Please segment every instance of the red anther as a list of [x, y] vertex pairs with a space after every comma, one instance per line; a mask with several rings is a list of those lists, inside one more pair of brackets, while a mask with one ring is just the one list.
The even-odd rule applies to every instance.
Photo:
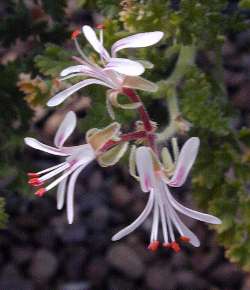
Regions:
[[39, 174], [30, 172], [26, 174], [29, 176], [27, 177], [39, 177]]
[[176, 242], [172, 242], [171, 244], [171, 248], [177, 253], [181, 250], [179, 244]]
[[171, 243], [164, 243], [161, 245], [165, 248], [171, 248]]
[[73, 31], [71, 35], [71, 39], [76, 39], [79, 35], [81, 32], [81, 31], [82, 30], [78, 29], [74, 31]]
[[35, 196], [36, 195], [40, 197], [42, 197], [46, 191], [46, 189], [45, 188], [41, 188], [35, 192]]
[[154, 252], [157, 250], [160, 244], [159, 241], [153, 241], [153, 242], [149, 244], [148, 249]]
[[105, 29], [105, 25], [103, 24], [97, 24], [96, 27], [96, 29], [100, 29], [101, 30]]
[[191, 240], [189, 238], [185, 236], [181, 236], [180, 239], [181, 241], [189, 243], [188, 242]]
[[43, 184], [43, 182], [38, 178], [33, 178], [29, 180], [28, 183], [29, 184], [33, 186], [39, 186]]

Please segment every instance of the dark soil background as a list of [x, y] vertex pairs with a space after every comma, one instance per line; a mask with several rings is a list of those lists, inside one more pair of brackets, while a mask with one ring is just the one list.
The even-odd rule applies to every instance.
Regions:
[[[214, 232], [210, 230], [207, 225], [188, 219], [184, 221], [196, 232], [201, 241], [201, 248], [195, 248], [187, 244], [181, 244], [182, 251], [177, 254], [163, 248], [154, 254], [147, 250], [150, 226], [150, 219], [142, 227], [128, 237], [118, 242], [111, 242], [112, 235], [135, 219], [143, 209], [148, 196], [140, 191], [139, 185], [129, 175], [126, 168], [117, 166], [104, 170], [93, 162], [78, 178], [75, 197], [75, 222], [68, 226], [64, 208], [61, 212], [56, 210], [55, 192], [51, 192], [42, 198], [36, 198], [29, 195], [23, 196], [8, 190], [8, 180], [1, 181], [0, 186], [1, 194], [6, 197], [7, 209], [10, 218], [6, 229], [0, 232], [0, 290], [141, 290], [250, 290], [250, 276], [224, 257], [224, 249], [218, 246]], [[250, 55], [249, 51], [250, 31], [246, 31], [236, 35], [230, 35], [224, 46], [225, 81], [227, 85], [230, 99], [241, 113], [236, 121], [239, 126], [250, 126], [250, 74]], [[66, 110], [60, 110], [54, 113], [45, 114], [35, 122], [34, 127], [39, 139], [45, 143], [51, 143], [53, 134]], [[44, 168], [54, 165], [56, 160], [45, 154], [27, 149], [23, 158], [29, 164], [30, 170]], [[189, 181], [185, 188], [175, 192], [175, 196], [186, 205], [194, 208]], [[85, 102], [72, 103], [70, 109], [77, 107], [79, 122], [83, 121]], [[208, 65], [214, 61], [209, 54], [198, 58], [199, 62]], [[75, 140], [79, 140], [83, 136], [75, 134]]]

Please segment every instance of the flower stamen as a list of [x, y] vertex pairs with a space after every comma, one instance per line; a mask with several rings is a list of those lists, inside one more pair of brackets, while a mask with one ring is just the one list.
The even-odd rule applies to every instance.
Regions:
[[81, 33], [81, 31], [82, 30], [78, 29], [74, 31], [73, 31], [71, 35], [71, 39], [73, 40], [77, 38]]
[[148, 249], [154, 252], [157, 251], [158, 247], [159, 248], [160, 243], [157, 239], [156, 241], [151, 242], [148, 247]]
[[174, 252], [178, 253], [181, 249], [179, 245], [175, 240], [174, 242], [172, 242], [170, 246], [174, 251]]
[[45, 194], [46, 190], [45, 188], [41, 188], [35, 192], [35, 195], [41, 197]]
[[185, 236], [181, 236], [180, 239], [182, 241], [188, 243], [190, 242], [190, 239], [189, 238]]

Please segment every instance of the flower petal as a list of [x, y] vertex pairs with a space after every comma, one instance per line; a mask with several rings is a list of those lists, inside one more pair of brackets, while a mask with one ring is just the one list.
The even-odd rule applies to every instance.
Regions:
[[177, 201], [175, 200], [168, 189], [166, 185], [165, 184], [168, 198], [173, 207], [178, 211], [183, 214], [192, 218], [205, 222], [213, 224], [221, 224], [221, 220], [218, 218], [214, 216], [207, 214], [202, 213], [188, 208], [182, 205]]
[[69, 111], [71, 112], [68, 112], [62, 122], [57, 131], [54, 139], [54, 143], [56, 147], [60, 148], [62, 147], [64, 143], [74, 130], [76, 126], [76, 122], [77, 122], [75, 113], [73, 111]]
[[179, 187], [183, 185], [189, 173], [196, 158], [198, 151], [199, 146], [200, 142], [198, 137], [193, 137], [187, 140], [187, 141], [182, 148], [177, 162], [177, 166], [175, 172], [168, 185], [175, 187]]
[[163, 32], [159, 31], [154, 31], [156, 32], [151, 32], [141, 33], [126, 37], [122, 39], [121, 39], [114, 43], [111, 49], [113, 58], [116, 54], [116, 52], [122, 49], [127, 48], [137, 48], [150, 46], [155, 44], [160, 41], [164, 34]]
[[144, 66], [138, 62], [123, 58], [111, 58], [108, 63], [105, 67], [104, 70], [113, 70], [120, 73], [125, 75], [136, 76], [141, 75], [145, 70]]
[[51, 146], [46, 145], [33, 138], [27, 137], [23, 139], [27, 145], [33, 148], [41, 151], [46, 152], [50, 154], [62, 156], [67, 156], [71, 154], [69, 153], [63, 152], [59, 149]]
[[73, 223], [74, 215], [74, 193], [76, 180], [80, 173], [84, 168], [87, 165], [83, 165], [81, 166], [75, 170], [75, 172], [71, 175], [68, 186], [67, 197], [67, 216], [69, 224], [71, 224]]
[[172, 209], [172, 213], [175, 217], [183, 233], [183, 235], [190, 239], [190, 243], [195, 247], [199, 247], [200, 246], [200, 242], [197, 236], [183, 223], [178, 215], [175, 211], [176, 210]]
[[60, 210], [63, 208], [65, 195], [65, 191], [67, 182], [67, 178], [64, 179], [59, 183], [57, 191], [57, 209]]
[[90, 26], [86, 25], [85, 24], [82, 28], [82, 30], [85, 36], [88, 41], [92, 46], [103, 58], [107, 60], [110, 58], [109, 54], [97, 37], [95, 32]]
[[110, 87], [109, 85], [104, 82], [101, 81], [96, 79], [86, 79], [70, 87], [65, 90], [60, 92], [50, 99], [47, 103], [47, 105], [51, 107], [56, 106], [60, 104], [67, 98], [74, 93], [80, 89], [86, 86], [93, 84], [99, 84], [105, 86]]
[[112, 237], [112, 241], [116, 241], [131, 233], [132, 232], [143, 223], [150, 213], [152, 209], [154, 203], [153, 192], [151, 192], [147, 203], [143, 211], [140, 215], [135, 221], [125, 228], [120, 231]]
[[77, 73], [84, 73], [88, 74], [88, 72], [92, 71], [88, 66], [82, 65], [74, 65], [76, 66], [71, 66], [67, 68], [62, 71], [61, 70], [60, 76], [63, 77], [64, 77], [70, 74]]
[[150, 191], [153, 186], [154, 182], [154, 176], [153, 163], [151, 153], [149, 148], [145, 146], [142, 146], [137, 149], [135, 153], [136, 163], [138, 173], [140, 178], [140, 182], [141, 188], [143, 192], [147, 192]]

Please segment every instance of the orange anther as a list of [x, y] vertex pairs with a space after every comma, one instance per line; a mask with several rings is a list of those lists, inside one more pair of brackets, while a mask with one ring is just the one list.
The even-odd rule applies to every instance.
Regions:
[[73, 31], [71, 35], [71, 39], [76, 39], [81, 32], [80, 29], [76, 29], [78, 30]]
[[172, 242], [171, 244], [171, 248], [177, 253], [180, 251], [180, 247], [178, 243], [176, 242]]
[[153, 242], [149, 244], [148, 249], [154, 252], [158, 249], [160, 243], [158, 242], [160, 241], [153, 241]]
[[40, 197], [42, 197], [46, 191], [46, 189], [45, 188], [41, 188], [35, 192], [35, 196], [36, 195]]
[[191, 240], [189, 238], [185, 236], [181, 236], [180, 239], [181, 241], [189, 243], [188, 242]]

